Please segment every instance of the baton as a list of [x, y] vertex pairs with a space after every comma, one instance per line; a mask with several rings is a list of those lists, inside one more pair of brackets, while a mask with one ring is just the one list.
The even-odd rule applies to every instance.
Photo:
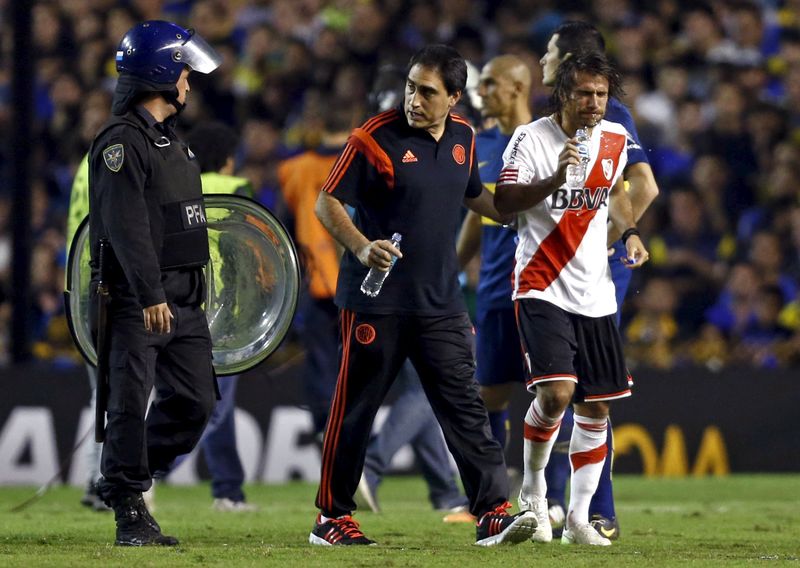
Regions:
[[105, 273], [106, 267], [105, 257], [107, 253], [108, 241], [104, 238], [99, 241], [98, 261], [99, 277], [95, 294], [95, 300], [97, 304], [97, 332], [96, 341], [97, 363], [97, 384], [95, 414], [95, 440], [98, 444], [105, 440], [105, 423], [109, 389], [109, 363], [108, 312], [107, 308], [110, 298], [108, 284]]

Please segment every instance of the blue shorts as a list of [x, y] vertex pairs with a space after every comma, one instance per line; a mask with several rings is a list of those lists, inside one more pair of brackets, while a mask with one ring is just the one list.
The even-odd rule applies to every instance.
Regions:
[[477, 368], [476, 377], [479, 384], [483, 386], [491, 386], [514, 382], [524, 382], [526, 378], [523, 361], [522, 352], [513, 306], [510, 302], [508, 308], [489, 309], [478, 313], [476, 320], [476, 346]]
[[619, 323], [622, 305], [632, 278], [632, 270], [627, 268], [619, 258], [626, 256], [626, 249], [621, 240], [617, 240], [613, 247], [613, 253], [609, 258], [612, 280], [615, 286], [615, 292], [617, 304], [617, 310], [616, 319], [618, 325]]

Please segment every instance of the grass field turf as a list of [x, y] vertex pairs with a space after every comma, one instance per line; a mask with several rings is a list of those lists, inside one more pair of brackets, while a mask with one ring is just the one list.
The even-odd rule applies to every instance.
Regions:
[[23, 512], [11, 513], [8, 509], [29, 497], [35, 488], [0, 488], [0, 567], [81, 566], [326, 566], [443, 567], [480, 565], [497, 566], [629, 566], [658, 565], [736, 566], [755, 564], [800, 564], [800, 475], [739, 475], [722, 478], [656, 480], [622, 475], [615, 479], [618, 512], [622, 526], [622, 538], [609, 548], [525, 544], [485, 549], [474, 546], [474, 526], [442, 524], [440, 514], [429, 509], [424, 482], [415, 477], [387, 478], [379, 493], [383, 514], [358, 513], [365, 534], [379, 542], [377, 547], [312, 547], [306, 543], [315, 513], [313, 502], [316, 485], [302, 483], [247, 487], [249, 500], [263, 507], [259, 513], [234, 514], [211, 511], [208, 486], [184, 487], [158, 486], [156, 516], [165, 531], [182, 539], [179, 548], [131, 548], [113, 547], [114, 530], [113, 515], [92, 512], [78, 505], [79, 489], [57, 487]]

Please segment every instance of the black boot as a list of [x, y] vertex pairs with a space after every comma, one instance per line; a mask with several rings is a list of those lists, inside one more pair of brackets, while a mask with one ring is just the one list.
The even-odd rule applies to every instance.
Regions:
[[151, 545], [174, 546], [179, 543], [175, 537], [163, 535], [158, 524], [148, 511], [140, 493], [121, 495], [112, 500], [111, 505], [115, 512], [116, 528], [116, 545], [125, 546], [142, 546]]

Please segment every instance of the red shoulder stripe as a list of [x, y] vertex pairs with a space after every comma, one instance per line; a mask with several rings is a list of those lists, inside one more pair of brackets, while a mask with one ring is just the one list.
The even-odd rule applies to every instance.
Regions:
[[343, 177], [355, 156], [357, 150], [362, 152], [371, 164], [377, 169], [387, 182], [390, 188], [394, 186], [394, 176], [393, 167], [390, 159], [370, 134], [382, 126], [398, 118], [399, 114], [397, 110], [390, 110], [375, 116], [365, 123], [363, 127], [354, 129], [343, 152], [337, 160], [323, 186], [322, 190], [331, 193], [336, 187]]
[[384, 150], [366, 130], [358, 128], [353, 131], [351, 138], [351, 142], [367, 159], [377, 170], [386, 183], [389, 189], [393, 189], [395, 180], [393, 163]]
[[471, 124], [468, 120], [464, 118], [459, 115], [452, 113], [450, 113], [450, 116], [453, 121], [456, 122], [463, 124], [471, 128], [472, 130], [472, 126]]
[[361, 128], [366, 132], [371, 134], [377, 130], [381, 127], [398, 119], [398, 115], [394, 115], [385, 117], [380, 120], [381, 121], [374, 122], [370, 124], [369, 128]]
[[355, 156], [355, 149], [350, 140], [349, 139], [347, 144], [335, 163], [323, 185], [322, 190], [329, 193], [333, 191], [341, 179]]
[[391, 109], [375, 116], [365, 122], [361, 127], [364, 131], [371, 132], [373, 131], [383, 124], [400, 115], [397, 109]]

